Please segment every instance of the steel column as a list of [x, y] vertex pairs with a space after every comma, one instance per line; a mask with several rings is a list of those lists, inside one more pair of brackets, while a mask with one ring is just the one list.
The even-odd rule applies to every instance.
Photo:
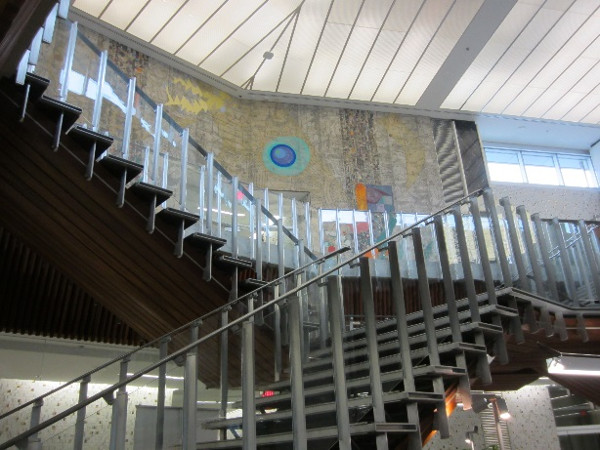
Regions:
[[188, 155], [189, 133], [189, 128], [184, 129], [182, 134], [181, 155], [181, 167], [180, 190], [180, 208], [182, 211], [186, 211], [187, 191], [187, 169]]
[[554, 300], [559, 301], [561, 300], [558, 291], [554, 264], [550, 259], [550, 243], [548, 238], [544, 231], [539, 214], [536, 213], [531, 216], [533, 220], [540, 248], [540, 251], [547, 278], [548, 287]]
[[[166, 380], [167, 364], [163, 364], [159, 368], [157, 392], [157, 398], [155, 444], [155, 450], [162, 450], [164, 445], [164, 430], [165, 408], [165, 397]], [[159, 358], [161, 360], [167, 357], [168, 350], [168, 345], [171, 340], [169, 336], [160, 341]]]
[[555, 235], [555, 239], [559, 247], [559, 256], [565, 279], [568, 293], [573, 302], [575, 302], [577, 298], [575, 285], [570, 261], [560, 224], [557, 218], [552, 218], [552, 227]]
[[[83, 448], [84, 438], [85, 417], [86, 413], [86, 406], [77, 411], [76, 418], [75, 431], [74, 435], [73, 446], [74, 450], [80, 450]], [[79, 394], [78, 402], [81, 403], [87, 399], [88, 389], [89, 383], [92, 378], [88, 375], [80, 381]]]
[[103, 91], [105, 80], [106, 71], [107, 65], [107, 51], [100, 52], [100, 59], [98, 72], [97, 79], [97, 87], [96, 96], [94, 104], [92, 120], [91, 126], [93, 131], [98, 132], [101, 117], [103, 97]]
[[[208, 153], [207, 155], [206, 168], [207, 166], [206, 187], [205, 191], [206, 197], [206, 233], [210, 235], [214, 235], [213, 231], [212, 222], [213, 197], [214, 195], [214, 153]], [[207, 265], [211, 262], [207, 261]]]
[[[243, 444], [242, 448], [245, 450], [253, 450], [257, 448], [256, 427], [256, 417], [255, 392], [254, 331], [254, 318], [251, 317], [242, 324], [242, 343], [241, 366], [242, 394], [242, 408], [243, 414], [242, 418]], [[247, 305], [248, 313], [251, 313], [254, 309], [254, 297], [248, 297]]]
[[[190, 350], [186, 353], [185, 367], [184, 392], [183, 415], [182, 446], [183, 450], [192, 450], [196, 448], [196, 418], [197, 404], [198, 362], [197, 360], [198, 350], [197, 346]], [[190, 329], [190, 343], [196, 342], [198, 339], [200, 322], [195, 322]]]
[[[379, 362], [379, 353], [377, 339], [376, 322], [374, 304], [374, 299], [370, 263], [370, 259], [363, 256], [360, 260], [360, 285], [363, 308], [365, 319], [365, 328], [370, 376], [371, 398], [373, 410], [373, 419], [376, 424], [386, 423], [385, 410], [381, 380], [381, 374]], [[388, 440], [387, 433], [377, 433], [376, 438], [376, 448], [379, 450], [388, 450]]]
[[510, 201], [506, 196], [499, 201], [501, 206], [504, 208], [504, 212], [508, 226], [508, 230], [512, 251], [519, 277], [519, 287], [525, 290], [529, 290], [529, 283], [524, 263], [518, 236], [518, 231], [516, 228], [513, 212], [511, 206]]
[[536, 253], [529, 221], [525, 207], [521, 205], [517, 207], [516, 211], [520, 218], [523, 225], [523, 230], [527, 252], [528, 254], [533, 273], [536, 290], [538, 295], [545, 296], [544, 280], [539, 266]]
[[[220, 402], [219, 417], [226, 419], [228, 399], [228, 363], [229, 357], [228, 335], [229, 331], [228, 329], [221, 332], [220, 339]], [[230, 306], [222, 309], [221, 313], [220, 326], [222, 329], [228, 325], [228, 316], [231, 309]], [[225, 441], [227, 431], [226, 429], [220, 429], [220, 439]]]
[[[255, 197], [254, 199], [256, 212], [255, 217], [256, 238], [255, 239], [255, 271], [257, 280], [262, 281], [263, 279], [263, 253], [262, 230], [261, 212], [262, 208], [262, 203], [260, 198]], [[260, 310], [255, 316], [256, 325], [261, 326], [264, 324], [264, 317], [263, 310]], [[262, 306], [264, 298], [264, 290], [258, 291], [258, 307]]]
[[[42, 399], [37, 399], [33, 405], [30, 418], [30, 429], [38, 425], [39, 425], [41, 414], [41, 409], [44, 403]], [[42, 450], [41, 440], [38, 436], [38, 432], [28, 437], [27, 442], [27, 450]], [[83, 433], [83, 418], [81, 421], [81, 433]], [[77, 416], [77, 420], [81, 419], [80, 418], [79, 413]], [[86, 397], [87, 395], [87, 383], [86, 385]], [[85, 418], [85, 410], [82, 417]], [[81, 398], [81, 387], [80, 389], [80, 400]]]
[[596, 264], [595, 254], [594, 254], [585, 222], [583, 220], [579, 220], [577, 224], [585, 252], [587, 261], [586, 262], [590, 269], [593, 284], [595, 292], [596, 298], [600, 297], [600, 275], [599, 270]]
[[[113, 405], [113, 421], [111, 431], [111, 450], [125, 450], [126, 432], [127, 410], [128, 395], [126, 389], [126, 385], [119, 388]], [[121, 360], [120, 367], [119, 381], [126, 381], [127, 376], [129, 357], [127, 357]]]
[[163, 105], [159, 103], [156, 108], [154, 128], [153, 155], [153, 166], [151, 175], [151, 179], [152, 183], [158, 186], [159, 185], [158, 176], [158, 167], [160, 150], [162, 129]]
[[509, 287], [513, 285], [511, 273], [509, 267], [499, 220], [494, 198], [491, 189], [487, 188], [483, 192], [483, 196], [487, 212], [492, 223], [492, 228], [496, 245], [496, 253], [499, 260], [504, 284], [505, 286]]
[[351, 450], [352, 447], [351, 442], [350, 423], [345, 372], [342, 327], [343, 321], [341, 304], [342, 305], [339, 276], [330, 276], [327, 281], [328, 302], [329, 310], [329, 318], [331, 334], [332, 359], [334, 376], [334, 390], [336, 402], [336, 411], [338, 434], [338, 444], [339, 450]]

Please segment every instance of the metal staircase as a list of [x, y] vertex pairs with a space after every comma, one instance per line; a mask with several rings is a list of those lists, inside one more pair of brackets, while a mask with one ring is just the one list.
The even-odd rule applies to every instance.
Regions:
[[[52, 82], [26, 70], [32, 61], [29, 53], [19, 74], [20, 90], [7, 80], [2, 84], [3, 120], [9, 121], [6, 111], [13, 109], [15, 124], [21, 120], [46, 131], [53, 124], [49, 148], [72, 151], [88, 181], [107, 176], [104, 188], [116, 194], [117, 207], [133, 204], [142, 215], [148, 234], [168, 225], [174, 256], [193, 254], [198, 262], [198, 276], [221, 285], [229, 283], [221, 306], [119, 358], [113, 360], [44, 395], [0, 415], [0, 423], [17, 422], [24, 424], [18, 434], [3, 437], [0, 449], [23, 448], [84, 448], [92, 433], [105, 435], [105, 447], [120, 449], [133, 445], [127, 434], [128, 395], [150, 376], [157, 393], [154, 448], [342, 448], [420, 448], [433, 431], [449, 437], [448, 413], [455, 393], [469, 409], [471, 384], [487, 385], [493, 381], [490, 363], [511, 364], [507, 342], [523, 342], [532, 335], [587, 342], [586, 318], [598, 315], [599, 258], [598, 223], [545, 221], [502, 199], [498, 208], [490, 190], [478, 191], [352, 256], [345, 247], [319, 258], [267, 208], [204, 151], [205, 162], [198, 171], [196, 203], [188, 203], [188, 144], [196, 145], [188, 133], [166, 119], [159, 104], [152, 108], [155, 121], [150, 146], [142, 129], [136, 129], [133, 103], [135, 80], [127, 81], [121, 146], [114, 152], [115, 139], [105, 134], [101, 124], [104, 81], [98, 81], [92, 112], [66, 102], [68, 70], [60, 75], [64, 99], [45, 96]], [[166, 441], [165, 416], [168, 389], [183, 390], [181, 429], [174, 441]], [[219, 389], [217, 416], [198, 425], [198, 380]], [[178, 184], [172, 190], [161, 148], [161, 136], [178, 144]], [[48, 411], [43, 406], [78, 385], [79, 403]], [[86, 429], [94, 414], [110, 407], [110, 419], [103, 430]], [[66, 60], [73, 64], [78, 37], [77, 27], [69, 24]], [[139, 356], [150, 347], [160, 350], [151, 363]], [[106, 79], [107, 55], [101, 56], [98, 80]], [[214, 432], [211, 439], [197, 440], [198, 426]], [[230, 200], [230, 219], [224, 219], [222, 205], [212, 204]], [[88, 388], [97, 379], [107, 386], [92, 394]], [[246, 208], [248, 219], [244, 224], [238, 222], [238, 208]], [[233, 409], [242, 409], [242, 417], [231, 417]], [[242, 400], [229, 401], [235, 391]]]

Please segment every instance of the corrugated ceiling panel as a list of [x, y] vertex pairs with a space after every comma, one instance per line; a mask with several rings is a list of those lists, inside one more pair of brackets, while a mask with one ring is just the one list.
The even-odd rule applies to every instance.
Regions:
[[363, 8], [357, 22], [357, 26], [373, 28], [381, 28], [384, 20], [390, 8], [394, 2], [394, 0], [366, 0]]
[[184, 0], [171, 0], [167, 2], [160, 0], [151, 0], [141, 12], [137, 18], [133, 21], [126, 31], [146, 41], [150, 41], [161, 28], [175, 13], [179, 8], [183, 4]]
[[501, 113], [505, 109], [512, 99], [514, 99], [522, 91], [524, 86], [521, 84], [516, 84], [509, 82], [502, 86], [485, 106], [483, 110], [487, 113]]
[[506, 107], [503, 113], [509, 115], [520, 115], [530, 106], [532, 102], [536, 100], [545, 90], [531, 86], [527, 86], [517, 97], [512, 100], [510, 104]]
[[137, 13], [141, 10], [147, 2], [147, 0], [113, 0], [102, 15], [101, 19], [121, 29], [125, 29], [135, 17]]
[[[259, 70], [254, 83], [254, 89], [259, 90], [276, 91], [285, 57], [286, 49], [288, 45], [290, 36], [293, 30], [293, 22], [285, 31], [278, 43], [272, 50], [274, 57], [270, 60], [266, 60]], [[271, 47], [271, 42], [265, 41], [265, 46], [261, 45], [259, 50], [257, 49], [258, 54], [255, 54], [255, 59], [262, 61], [262, 55], [261, 51]], [[278, 29], [277, 35], [267, 40], [274, 43], [280, 32]], [[282, 25], [281, 30], [285, 29]]]
[[446, 18], [439, 28], [436, 34], [419, 62], [412, 75], [404, 87], [397, 101], [399, 103], [413, 105], [417, 102], [452, 50], [455, 46], [460, 37], [475, 15], [483, 2], [480, 0], [472, 0], [465, 2], [457, 2], [453, 4]]
[[188, 2], [182, 9], [159, 33], [154, 39], [152, 43], [165, 50], [172, 53], [179, 49], [186, 41], [224, 2], [224, 0], [203, 0], [202, 2], [194, 1]]
[[111, 0], [75, 0], [72, 5], [72, 6], [77, 8], [91, 15], [91, 16], [98, 17], [99, 15], [109, 2]]
[[546, 90], [542, 96], [524, 112], [527, 115], [535, 114], [538, 117], [540, 117], [560, 99], [564, 95], [563, 91], [551, 88]]
[[328, 21], [328, 22], [332, 23], [349, 25], [353, 24], [364, 0], [344, 0], [342, 1], [338, 0], [334, 1]]
[[279, 88], [279, 92], [294, 93], [300, 93], [303, 84], [320, 35], [321, 30], [324, 24], [324, 19], [329, 8], [329, 2], [311, 0], [307, 0], [301, 9], [293, 40], [290, 46], [286, 65], [284, 69], [281, 82]]
[[323, 96], [327, 82], [332, 76], [337, 58], [345, 43], [351, 27], [347, 25], [328, 23], [324, 31], [321, 42], [314, 59], [303, 93], [307, 95], [312, 95]]
[[394, 31], [389, 31], [383, 30], [378, 38], [376, 46], [371, 54], [367, 63], [357, 82], [351, 97], [353, 99], [370, 100], [397, 48], [398, 43], [403, 39], [405, 33]]
[[188, 41], [179, 51], [176, 55], [194, 64], [198, 64], [209, 54], [254, 11], [262, 3], [256, 0], [230, 0], [225, 6], [218, 11], [205, 26]]
[[347, 98], [353, 86], [369, 50], [377, 35], [378, 30], [373, 28], [356, 27], [353, 32], [347, 44], [348, 51], [344, 52], [331, 83], [329, 90], [326, 95], [337, 98]]
[[406, 33], [409, 29], [413, 20], [426, 0], [410, 2], [399, 0], [397, 0], [389, 19], [384, 26], [384, 30]]
[[556, 120], [560, 120], [565, 113], [565, 111], [569, 111], [579, 103], [585, 95], [580, 93], [570, 92], [563, 96], [545, 113], [543, 117], [547, 119]]

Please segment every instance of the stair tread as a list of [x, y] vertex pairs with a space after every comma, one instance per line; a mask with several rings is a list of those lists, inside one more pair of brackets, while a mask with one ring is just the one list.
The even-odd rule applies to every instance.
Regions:
[[191, 245], [198, 247], [206, 247], [212, 245], [214, 249], [221, 247], [227, 243], [227, 240], [222, 238], [199, 232], [194, 232], [185, 237], [185, 242]]
[[28, 72], [25, 77], [25, 84], [29, 84], [30, 86], [29, 100], [34, 101], [39, 100], [49, 85], [50, 84], [50, 80], [31, 72]]
[[230, 255], [224, 254], [217, 254], [216, 257], [215, 262], [225, 265], [231, 266], [235, 266], [241, 268], [253, 268], [253, 261], [244, 258], [234, 257]]
[[113, 144], [113, 138], [102, 134], [87, 128], [81, 125], [75, 125], [69, 130], [68, 135], [72, 137], [79, 142], [86, 145], [96, 141], [96, 157], [100, 156], [105, 151]]
[[172, 196], [173, 192], [169, 190], [143, 181], [139, 181], [132, 185], [129, 189], [144, 199], [149, 200], [156, 196], [156, 204], [162, 203], [168, 199]]
[[[417, 425], [409, 423], [371, 423], [361, 422], [359, 423], [350, 424], [350, 431], [352, 435], [362, 435], [380, 432], [412, 433], [417, 431]], [[257, 436], [256, 440], [258, 445], [263, 445], [289, 443], [293, 442], [293, 432], [288, 432]], [[335, 426], [308, 429], [306, 432], [308, 440], [327, 439], [337, 439], [338, 435], [338, 428]], [[242, 438], [228, 440], [197, 443], [196, 449], [240, 448], [242, 444]]]
[[57, 113], [64, 113], [63, 122], [63, 129], [66, 130], [73, 126], [82, 113], [82, 109], [78, 107], [62, 101], [43, 95], [42, 95], [37, 103], [47, 111]]
[[179, 225], [183, 220], [184, 224], [185, 229], [199, 221], [199, 216], [191, 213], [173, 208], [168, 207], [161, 210], [156, 216], [159, 217], [166, 222]]
[[103, 165], [116, 176], [120, 176], [126, 170], [127, 172], [126, 183], [128, 183], [140, 174], [143, 170], [143, 165], [137, 163], [111, 154], [107, 154], [99, 161]]

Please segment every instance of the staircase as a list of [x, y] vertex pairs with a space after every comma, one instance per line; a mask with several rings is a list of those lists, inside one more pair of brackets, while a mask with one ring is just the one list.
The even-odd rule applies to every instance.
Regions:
[[[538, 341], [562, 352], [588, 343], [586, 353], [600, 352], [597, 327], [599, 278], [598, 223], [546, 221], [503, 199], [497, 205], [490, 190], [478, 191], [350, 257], [345, 247], [319, 258], [268, 209], [198, 145], [205, 162], [198, 171], [196, 203], [188, 203], [188, 144], [196, 145], [185, 130], [178, 129], [178, 185], [170, 190], [168, 164], [161, 151], [161, 137], [177, 127], [162, 114], [162, 108], [144, 99], [154, 116], [152, 140], [133, 124], [135, 80], [128, 80], [123, 139], [115, 152], [115, 139], [102, 131], [98, 101], [87, 111], [48, 94], [52, 81], [28, 70], [33, 64], [29, 53], [17, 78], [23, 83], [16, 90], [13, 80], [4, 80], [0, 90], [1, 164], [6, 177], [2, 192], [4, 224], [28, 236], [30, 244], [50, 255], [109, 308], [149, 341], [139, 349], [118, 358], [0, 416], [0, 424], [15, 421], [24, 424], [19, 434], [4, 436], [0, 448], [81, 448], [93, 439], [105, 439], [96, 447], [125, 448], [132, 445], [127, 428], [130, 393], [150, 376], [156, 395], [154, 448], [392, 448], [420, 449], [434, 431], [449, 437], [448, 417], [458, 396], [468, 410], [472, 387], [494, 386], [497, 371], [519, 384], [542, 375], [548, 351]], [[215, 417], [198, 424], [198, 380], [220, 393]], [[182, 389], [180, 430], [173, 441], [167, 434], [168, 390]], [[66, 60], [77, 58], [78, 28], [59, 20], [69, 38]], [[51, 411], [43, 408], [75, 387], [80, 401]], [[85, 423], [105, 408], [110, 408], [104, 430], [88, 430]], [[540, 369], [517, 378], [509, 370], [516, 360]], [[89, 266], [72, 264], [83, 252], [94, 255]], [[151, 363], [141, 357], [143, 350], [160, 349]], [[89, 393], [89, 383], [100, 379], [108, 387]], [[238, 208], [248, 208], [249, 222], [238, 223]], [[111, 64], [100, 55], [100, 81]], [[223, 216], [223, 200], [230, 200], [230, 219]], [[256, 238], [260, 229], [274, 234], [265, 241]], [[518, 348], [533, 348], [524, 360]], [[197, 439], [199, 428], [207, 432], [207, 438]], [[235, 409], [243, 410], [241, 417], [231, 417]], [[98, 87], [99, 104], [105, 96]], [[141, 137], [134, 146], [126, 142]]]

